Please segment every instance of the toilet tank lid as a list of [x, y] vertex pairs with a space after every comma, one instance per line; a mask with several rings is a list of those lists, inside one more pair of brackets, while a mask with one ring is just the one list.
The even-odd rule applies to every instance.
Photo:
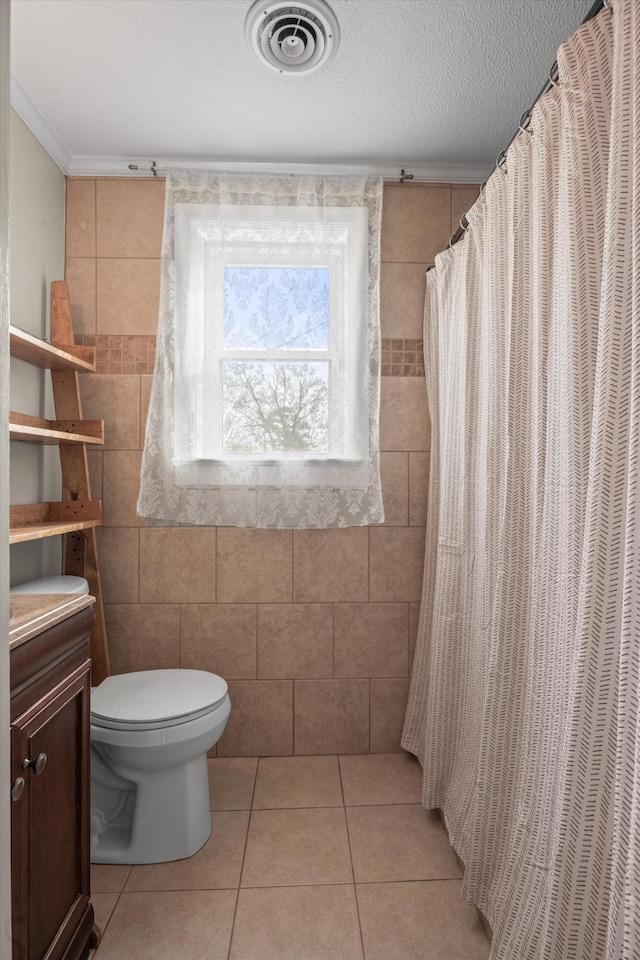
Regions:
[[213, 709], [227, 694], [227, 685], [224, 679], [207, 671], [183, 669], [160, 669], [129, 673], [108, 677], [92, 691], [91, 712], [93, 717], [105, 720], [117, 720], [133, 724], [168, 721]]

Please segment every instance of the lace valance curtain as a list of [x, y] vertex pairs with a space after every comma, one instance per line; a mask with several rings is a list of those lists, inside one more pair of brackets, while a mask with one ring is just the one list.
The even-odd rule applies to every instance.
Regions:
[[384, 519], [380, 483], [378, 431], [379, 399], [379, 256], [382, 180], [368, 178], [169, 171], [167, 175], [157, 351], [143, 457], [138, 512], [152, 524], [223, 525], [266, 527], [328, 527], [378, 524]]

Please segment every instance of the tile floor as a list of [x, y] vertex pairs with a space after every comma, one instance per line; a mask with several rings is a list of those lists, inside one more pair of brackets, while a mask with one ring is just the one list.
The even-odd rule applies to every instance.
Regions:
[[438, 817], [420, 807], [420, 775], [416, 760], [406, 754], [245, 758], [210, 759], [213, 834], [203, 848], [190, 859], [166, 864], [135, 866], [94, 866], [92, 874], [93, 904], [104, 935], [95, 960], [486, 960], [490, 946], [476, 911], [460, 897], [461, 871]]

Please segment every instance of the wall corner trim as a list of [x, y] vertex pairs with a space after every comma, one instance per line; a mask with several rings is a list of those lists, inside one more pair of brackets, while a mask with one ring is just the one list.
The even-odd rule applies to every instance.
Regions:
[[50, 125], [34, 104], [13, 72], [10, 79], [10, 101], [12, 107], [59, 168], [63, 174], [68, 175], [72, 155], [66, 145]]

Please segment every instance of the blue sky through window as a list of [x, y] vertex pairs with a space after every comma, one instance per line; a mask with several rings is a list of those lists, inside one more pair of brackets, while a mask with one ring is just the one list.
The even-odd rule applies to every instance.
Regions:
[[277, 267], [226, 267], [224, 271], [224, 349], [253, 349], [327, 350], [329, 346], [329, 269], [324, 267], [301, 268]]

